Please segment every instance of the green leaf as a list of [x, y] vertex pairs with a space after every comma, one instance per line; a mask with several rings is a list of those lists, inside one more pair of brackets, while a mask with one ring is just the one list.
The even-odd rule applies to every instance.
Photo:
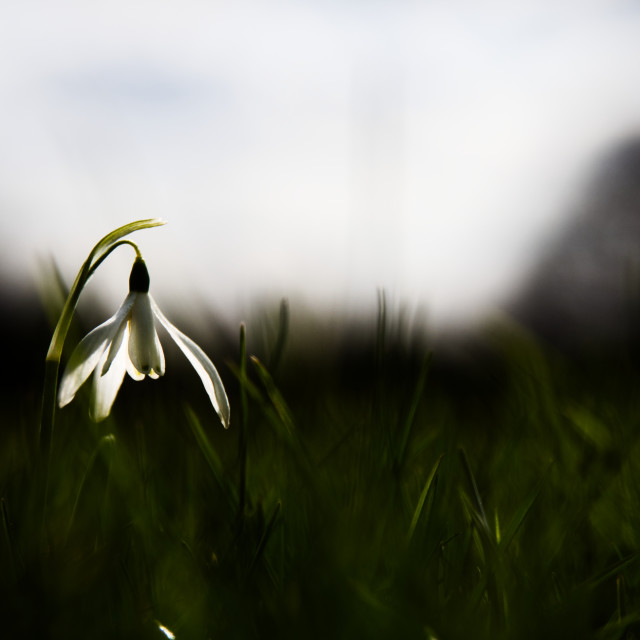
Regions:
[[135, 221], [124, 225], [105, 235], [94, 247], [89, 255], [88, 262], [93, 263], [94, 259], [99, 259], [102, 254], [112, 245], [121, 239], [136, 231], [164, 225], [166, 221], [159, 218], [153, 218]]

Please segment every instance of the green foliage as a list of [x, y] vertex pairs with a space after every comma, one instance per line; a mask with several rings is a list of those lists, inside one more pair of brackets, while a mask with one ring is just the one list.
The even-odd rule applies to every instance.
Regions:
[[0, 488], [2, 527], [0, 538], [0, 604], [3, 636], [21, 638], [164, 638], [160, 624], [181, 639], [234, 638], [566, 638], [629, 639], [640, 636], [640, 405], [638, 372], [624, 359], [573, 361], [543, 347], [524, 333], [504, 327], [492, 333], [494, 362], [481, 362], [480, 375], [444, 375], [440, 355], [406, 337], [390, 340], [393, 324], [381, 300], [380, 313], [367, 347], [326, 353], [322, 362], [289, 344], [290, 310], [283, 304], [271, 347], [268, 337], [247, 353], [247, 337], [262, 332], [255, 322], [241, 328], [239, 345], [224, 376], [233, 412], [230, 431], [221, 430], [200, 392], [168, 375], [153, 384], [126, 383], [113, 414], [102, 424], [89, 421], [82, 397], [59, 413], [50, 459], [47, 511], [43, 522], [38, 487], [37, 412], [6, 410], [0, 445]]

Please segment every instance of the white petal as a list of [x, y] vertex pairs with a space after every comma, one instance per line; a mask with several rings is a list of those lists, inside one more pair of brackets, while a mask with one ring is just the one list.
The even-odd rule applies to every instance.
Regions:
[[90, 416], [94, 421], [98, 422], [105, 419], [109, 414], [117, 394], [122, 384], [126, 370], [126, 361], [128, 360], [127, 349], [127, 343], [126, 339], [121, 342], [120, 348], [117, 351], [112, 359], [111, 365], [106, 373], [101, 375], [101, 372], [108, 356], [106, 349], [94, 374], [90, 411]]
[[228, 399], [223, 384], [217, 371], [210, 359], [199, 346], [167, 320], [153, 299], [149, 296], [154, 314], [183, 352], [200, 377], [215, 409], [219, 416], [225, 428], [229, 427], [230, 411]]
[[109, 369], [120, 347], [128, 325], [127, 318], [128, 315], [135, 302], [138, 293], [134, 292], [130, 292], [121, 306], [118, 312], [121, 320], [117, 329], [115, 332], [110, 345], [107, 358], [101, 368], [101, 373], [104, 375]]
[[72, 354], [60, 384], [58, 396], [58, 402], [60, 407], [67, 405], [74, 397], [80, 387], [87, 379], [91, 373], [95, 369], [103, 354], [121, 325], [125, 320], [133, 302], [128, 295], [116, 314], [94, 329], [82, 339]]
[[136, 381], [140, 381], [144, 380], [146, 376], [135, 368], [128, 354], [128, 348], [127, 346], [126, 363], [126, 370], [130, 377]]
[[149, 295], [145, 293], [138, 293], [131, 311], [129, 326], [130, 333], [128, 349], [132, 364], [141, 373], [148, 375], [156, 374], [156, 377], [164, 374], [165, 366], [164, 354], [155, 329], [153, 312], [151, 308]]
[[[126, 370], [130, 377], [136, 381], [141, 381], [145, 379], [145, 375], [136, 369], [131, 361], [128, 351], [128, 343], [130, 334], [129, 329], [129, 322], [125, 322], [122, 331], [122, 338], [123, 344], [122, 349]], [[111, 352], [116, 342], [117, 336], [115, 336], [109, 351], [109, 357], [111, 357]], [[104, 375], [107, 366], [108, 358], [102, 370]], [[119, 349], [114, 352], [114, 358]]]

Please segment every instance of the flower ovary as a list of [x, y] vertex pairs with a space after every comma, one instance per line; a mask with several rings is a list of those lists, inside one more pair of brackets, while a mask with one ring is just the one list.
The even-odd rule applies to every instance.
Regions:
[[131, 271], [129, 283], [130, 292], [148, 293], [149, 289], [150, 280], [146, 264], [142, 258], [136, 258]]

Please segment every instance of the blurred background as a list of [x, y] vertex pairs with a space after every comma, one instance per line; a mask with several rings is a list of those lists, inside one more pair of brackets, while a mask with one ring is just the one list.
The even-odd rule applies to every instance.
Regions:
[[[4, 290], [20, 291], [34, 281], [52, 256], [69, 284], [94, 243], [111, 229], [137, 218], [162, 217], [170, 224], [135, 236], [149, 265], [154, 296], [162, 306], [206, 304], [235, 323], [255, 302], [286, 297], [325, 312], [360, 313], [376, 308], [376, 291], [383, 287], [391, 304], [406, 304], [437, 327], [470, 323], [497, 305], [511, 305], [524, 291], [545, 292], [545, 309], [567, 296], [546, 286], [564, 268], [569, 290], [578, 278], [587, 292], [611, 290], [599, 277], [601, 260], [633, 257], [640, 234], [630, 237], [638, 201], [626, 198], [624, 221], [613, 220], [609, 201], [598, 196], [622, 170], [632, 188], [640, 161], [629, 150], [640, 126], [640, 4], [627, 0], [438, 2], [279, 0], [127, 2], [29, 1], [0, 4], [0, 266]], [[94, 293], [111, 306], [124, 298], [132, 256], [122, 248], [91, 284]], [[568, 268], [561, 260], [567, 238], [582, 238]], [[606, 252], [593, 249], [602, 238], [600, 223], [615, 237]], [[585, 224], [593, 231], [576, 235], [573, 230]]]

